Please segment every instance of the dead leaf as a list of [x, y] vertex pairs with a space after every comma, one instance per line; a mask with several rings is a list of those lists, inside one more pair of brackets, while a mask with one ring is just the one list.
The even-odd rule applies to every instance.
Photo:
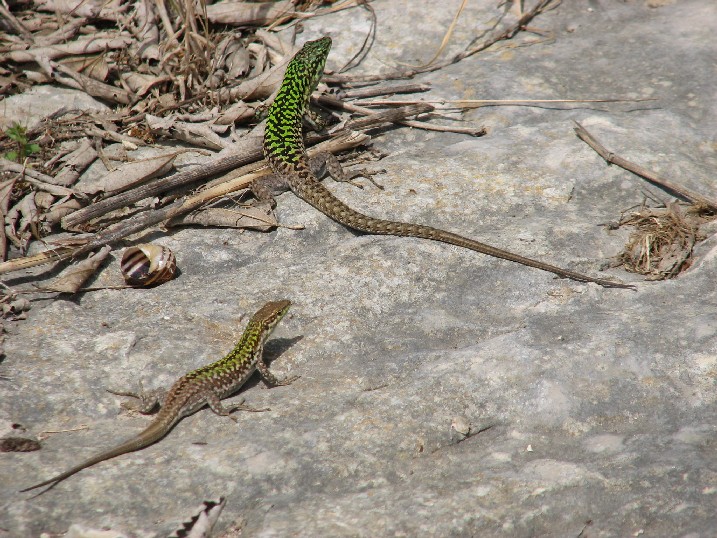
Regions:
[[67, 200], [58, 202], [42, 215], [42, 220], [50, 224], [60, 222], [63, 217], [81, 208], [82, 206], [78, 200], [74, 199]]
[[24, 252], [28, 243], [31, 239], [30, 226], [36, 224], [37, 220], [37, 209], [34, 202], [34, 192], [30, 192], [19, 202], [8, 211], [5, 220], [5, 231], [6, 235], [13, 243], [18, 248]]
[[174, 151], [173, 153], [160, 155], [132, 162], [122, 164], [116, 169], [110, 172], [101, 178], [98, 185], [85, 187], [82, 191], [88, 194], [94, 194], [98, 192], [103, 192], [108, 195], [123, 191], [141, 183], [169, 172], [173, 166], [173, 162], [177, 155]]
[[11, 320], [17, 320], [26, 319], [26, 315], [25, 313], [31, 309], [31, 304], [29, 300], [23, 297], [13, 299], [14, 296], [8, 296], [3, 300], [10, 300], [7, 302], [3, 302], [1, 306], [2, 314], [3, 317]]
[[8, 437], [0, 439], [0, 452], [26, 452], [40, 450], [41, 446], [39, 442], [32, 439], [20, 437]]
[[256, 118], [256, 106], [249, 105], [243, 101], [240, 101], [235, 103], [222, 113], [214, 122], [217, 125], [223, 125], [240, 124]]
[[[287, 64], [291, 57], [287, 56], [284, 62], [275, 66], [271, 69], [249, 79], [235, 87], [231, 88], [222, 88], [218, 93], [219, 99], [229, 101], [245, 100], [246, 101], [263, 100], [268, 98], [281, 84]], [[263, 68], [258, 60], [254, 67], [256, 69]]]
[[101, 81], [105, 81], [109, 73], [109, 67], [103, 54], [96, 56], [78, 56], [63, 59], [60, 63], [65, 66], [75, 71], [83, 74], [91, 78]]
[[157, 76], [133, 72], [129, 72], [121, 75], [122, 79], [133, 92], [138, 96], [143, 96], [153, 87], [159, 84], [171, 81], [171, 77], [166, 75], [162, 76]]
[[251, 60], [249, 52], [246, 48], [240, 47], [236, 50], [228, 55], [225, 63], [228, 69], [227, 76], [230, 80], [237, 78], [245, 74], [249, 71], [251, 64]]
[[212, 207], [198, 210], [185, 215], [179, 216], [168, 221], [167, 226], [193, 225], [208, 226], [215, 226], [268, 231], [276, 227], [278, 222], [269, 204], [254, 205], [241, 208], [220, 208]]
[[64, 164], [60, 170], [54, 177], [54, 183], [63, 186], [68, 187], [74, 184], [85, 169], [96, 160], [98, 155], [88, 138], [82, 138], [79, 147], [68, 155], [63, 158]]
[[136, 5], [133, 22], [136, 26], [136, 34], [140, 38], [140, 42], [132, 47], [133, 54], [135, 46], [139, 54], [139, 57], [145, 60], [159, 60], [160, 56], [159, 44], [160, 36], [160, 32], [157, 23], [157, 17], [153, 7], [154, 2], [147, 0], [140, 0]]
[[147, 114], [146, 119], [148, 125], [153, 132], [157, 132], [165, 136], [190, 143], [190, 144], [216, 151], [233, 146], [233, 141], [224, 139], [217, 135], [211, 127], [211, 122], [197, 123], [193, 123], [178, 121], [174, 116], [162, 118]]
[[55, 197], [51, 194], [47, 192], [43, 191], [37, 191], [35, 194], [35, 204], [37, 209], [43, 212], [51, 207]]
[[106, 246], [101, 248], [98, 252], [90, 256], [86, 259], [71, 266], [64, 270], [61, 274], [46, 285], [41, 287], [42, 290], [74, 294], [82, 287], [86, 280], [94, 274], [99, 266], [111, 251], [111, 247]]

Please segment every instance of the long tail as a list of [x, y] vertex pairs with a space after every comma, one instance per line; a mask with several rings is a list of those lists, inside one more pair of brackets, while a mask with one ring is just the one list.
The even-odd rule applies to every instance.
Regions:
[[88, 467], [123, 454], [139, 450], [148, 446], [158, 441], [166, 435], [171, 429], [178, 419], [169, 420], [163, 416], [158, 416], [143, 432], [114, 448], [101, 453], [66, 471], [49, 479], [19, 491], [25, 492], [48, 485], [51, 486], [42, 492], [43, 493], [67, 478]]
[[550, 272], [562, 277], [584, 282], [593, 282], [605, 287], [634, 289], [634, 286], [608, 280], [591, 277], [516, 254], [449, 232], [424, 225], [405, 223], [374, 218], [355, 211], [335, 197], [324, 185], [314, 178], [304, 176], [300, 182], [289, 182], [292, 191], [299, 197], [336, 221], [350, 228], [370, 234], [383, 235], [410, 236], [444, 242], [492, 256]]

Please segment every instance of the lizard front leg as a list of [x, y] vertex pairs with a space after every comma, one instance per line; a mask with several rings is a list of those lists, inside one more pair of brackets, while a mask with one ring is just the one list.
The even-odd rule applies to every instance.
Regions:
[[270, 371], [268, 366], [263, 359], [263, 344], [257, 348], [256, 353], [258, 357], [256, 365], [258, 373], [264, 382], [268, 385], [272, 387], [289, 385], [301, 376], [291, 376], [284, 378], [278, 378]]

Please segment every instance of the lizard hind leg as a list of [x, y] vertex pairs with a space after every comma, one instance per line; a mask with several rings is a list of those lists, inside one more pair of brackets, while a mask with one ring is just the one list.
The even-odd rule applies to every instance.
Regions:
[[330, 125], [337, 122], [338, 120], [330, 114], [325, 114], [322, 109], [308, 105], [302, 117], [302, 125], [308, 129], [318, 133], [325, 130]]
[[[362, 185], [352, 180], [358, 177], [366, 178], [381, 190], [385, 189], [373, 179], [374, 175], [385, 173], [385, 169], [371, 170], [363, 168], [345, 171], [337, 157], [329, 152], [320, 152], [309, 159], [309, 167], [314, 176], [322, 178], [328, 175], [338, 182], [346, 182], [363, 190]], [[286, 180], [275, 173], [258, 178], [251, 183], [250, 190], [260, 204], [267, 204], [272, 208], [276, 207], [275, 196], [289, 190]]]
[[237, 410], [252, 412], [260, 412], [269, 411], [269, 408], [259, 409], [244, 405], [244, 400], [243, 398], [237, 403], [225, 407], [222, 403], [220, 398], [216, 393], [212, 393], [206, 397], [207, 404], [214, 413], [220, 416], [225, 416], [238, 423], [238, 419], [234, 416], [230, 414]]
[[158, 410], [164, 400], [167, 390], [161, 388], [145, 391], [140, 380], [140, 392], [123, 391], [119, 391], [111, 389], [106, 389], [109, 393], [121, 396], [134, 398], [139, 401], [132, 403], [128, 402], [123, 402], [120, 406], [124, 409], [132, 411], [137, 411], [142, 414], [151, 414]]
[[309, 161], [311, 170], [316, 177], [322, 177], [328, 175], [338, 182], [346, 182], [361, 189], [364, 187], [352, 180], [358, 177], [363, 177], [367, 179], [379, 189], [384, 191], [384, 187], [376, 182], [373, 178], [374, 175], [385, 173], [385, 169], [375, 170], [371, 170], [363, 168], [346, 171], [336, 156], [328, 152], [324, 152], [314, 155]]

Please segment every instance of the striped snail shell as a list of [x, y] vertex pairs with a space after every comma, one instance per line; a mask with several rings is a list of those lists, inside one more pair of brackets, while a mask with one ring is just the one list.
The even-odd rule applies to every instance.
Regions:
[[175, 257], [170, 248], [148, 243], [127, 248], [122, 256], [121, 265], [121, 272], [126, 282], [132, 286], [141, 287], [148, 287], [161, 284], [175, 278], [177, 270]]

